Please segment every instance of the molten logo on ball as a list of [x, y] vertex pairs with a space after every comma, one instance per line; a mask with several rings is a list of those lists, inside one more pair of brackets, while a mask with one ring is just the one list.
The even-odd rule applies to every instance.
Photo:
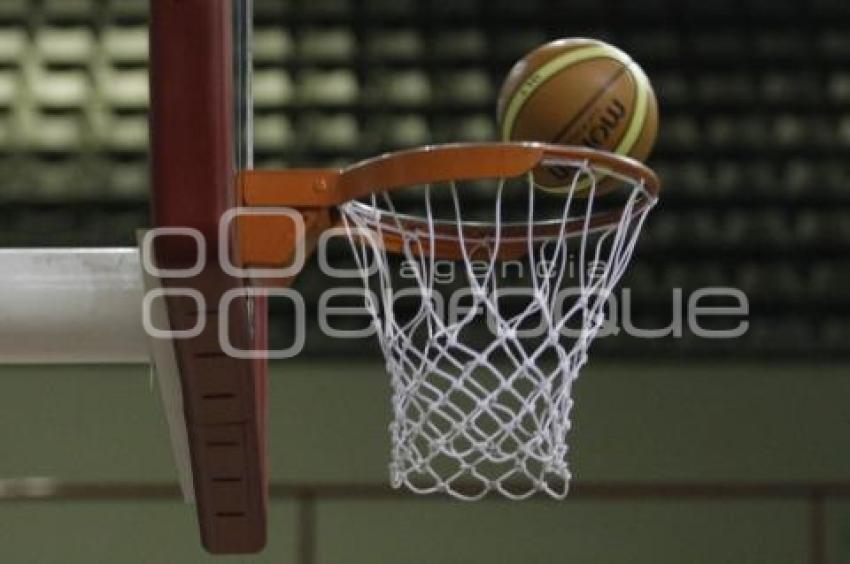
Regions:
[[617, 99], [613, 99], [602, 115], [599, 117], [598, 122], [592, 119], [583, 125], [583, 130], [587, 132], [582, 139], [582, 144], [589, 147], [600, 149], [606, 149], [612, 134], [619, 126], [626, 116], [626, 109], [624, 104]]

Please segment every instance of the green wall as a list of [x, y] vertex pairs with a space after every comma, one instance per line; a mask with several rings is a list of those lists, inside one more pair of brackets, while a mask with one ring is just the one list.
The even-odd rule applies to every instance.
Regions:
[[[78, 501], [0, 501], [0, 563], [155, 562], [307, 562], [309, 555], [318, 564], [562, 562], [637, 563], [690, 562], [805, 563], [818, 561], [850, 564], [850, 498], [833, 495], [812, 499], [808, 487], [850, 481], [850, 373], [846, 365], [682, 363], [638, 364], [591, 362], [576, 387], [571, 462], [578, 483], [705, 486], [699, 495], [600, 497], [580, 495], [560, 501], [458, 503], [438, 498], [320, 496], [308, 504], [278, 496], [272, 503], [269, 550], [254, 558], [211, 558], [199, 548], [192, 509], [175, 499]], [[0, 479], [43, 476], [74, 483], [173, 483], [175, 479], [164, 418], [147, 367], [0, 367]], [[386, 482], [388, 387], [381, 363], [330, 364], [296, 361], [274, 365], [271, 386], [271, 448], [273, 481], [285, 484], [382, 484]], [[739, 488], [733, 491], [712, 489], [721, 485]]]

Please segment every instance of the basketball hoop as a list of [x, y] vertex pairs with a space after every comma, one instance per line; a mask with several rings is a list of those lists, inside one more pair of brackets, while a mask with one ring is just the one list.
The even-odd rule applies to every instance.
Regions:
[[[570, 476], [567, 460], [572, 386], [587, 358], [588, 347], [605, 322], [604, 306], [630, 261], [643, 222], [658, 198], [659, 181], [652, 171], [635, 160], [591, 149], [533, 144], [507, 143], [429, 147], [382, 156], [339, 171], [303, 171], [247, 172], [241, 187], [247, 204], [335, 208], [348, 236], [365, 288], [365, 306], [373, 318], [392, 384], [391, 477], [393, 487], [405, 486], [418, 493], [443, 492], [461, 499], [478, 499], [493, 491], [515, 500], [541, 492], [558, 499], [567, 495]], [[462, 279], [452, 281], [463, 295], [448, 312], [437, 277], [438, 262], [447, 260], [457, 265]], [[568, 180], [568, 189], [556, 196], [536, 189], [534, 175], [540, 168], [550, 168]], [[500, 266], [509, 261], [527, 266], [524, 280], [512, 286]], [[470, 198], [485, 199], [488, 211], [483, 217], [469, 217]], [[405, 279], [393, 270], [400, 258], [411, 274]], [[246, 254], [263, 245], [256, 240], [241, 243]], [[398, 305], [401, 294], [415, 297], [412, 308]], [[600, 180], [619, 189], [596, 190]], [[487, 318], [489, 334], [481, 334], [481, 318]], [[517, 306], [518, 289], [524, 301]]]

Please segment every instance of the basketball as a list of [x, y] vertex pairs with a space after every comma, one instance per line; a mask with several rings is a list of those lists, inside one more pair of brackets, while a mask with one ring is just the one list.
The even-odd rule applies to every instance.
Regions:
[[[644, 160], [649, 156], [657, 134], [658, 116], [656, 96], [644, 71], [623, 51], [602, 41], [583, 38], [569, 38], [550, 42], [529, 53], [513, 66], [499, 92], [497, 112], [502, 141], [533, 141], [555, 144], [584, 146]], [[573, 183], [572, 172], [556, 167], [547, 167], [534, 170], [534, 181], [539, 188], [554, 192], [567, 192]], [[611, 177], [598, 183], [597, 192], [608, 191], [617, 184]], [[574, 193], [579, 194], [590, 190], [590, 183], [579, 180]]]

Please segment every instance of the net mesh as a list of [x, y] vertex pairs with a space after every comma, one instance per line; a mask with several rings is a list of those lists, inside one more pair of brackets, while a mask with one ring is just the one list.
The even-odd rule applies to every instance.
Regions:
[[[494, 179], [489, 185], [490, 217], [474, 223], [463, 219], [464, 197], [475, 190], [459, 182], [377, 194], [368, 200], [345, 203], [340, 210], [365, 287], [365, 307], [373, 317], [392, 385], [391, 484], [420, 493], [444, 492], [461, 499], [478, 499], [494, 491], [515, 500], [541, 492], [558, 499], [567, 495], [570, 477], [567, 455], [573, 383], [586, 362], [589, 345], [604, 324], [609, 294], [625, 271], [645, 217], [654, 203], [641, 181], [628, 179], [584, 161], [557, 163], [572, 170], [571, 185], [553, 199], [535, 187], [533, 172], [518, 179]], [[622, 210], [610, 224], [600, 226], [593, 220], [603, 202], [600, 185], [614, 181], [623, 186], [615, 208]], [[447, 270], [437, 251], [447, 245], [458, 252], [453, 270]], [[505, 261], [504, 250], [510, 247], [523, 249], [519, 260]], [[388, 252], [386, 240], [401, 240], [401, 253]], [[400, 210], [412, 200], [420, 211], [416, 216]], [[521, 222], [507, 219], [521, 209]]]

